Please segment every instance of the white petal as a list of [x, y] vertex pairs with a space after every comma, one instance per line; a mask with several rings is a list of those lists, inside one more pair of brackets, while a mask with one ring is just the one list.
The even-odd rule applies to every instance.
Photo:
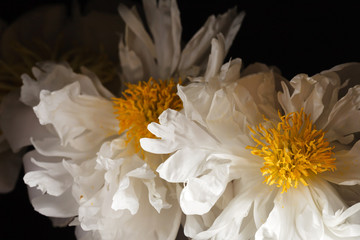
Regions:
[[[251, 224], [251, 219], [247, 216], [253, 214], [250, 212], [253, 204], [253, 200], [255, 196], [255, 189], [260, 190], [257, 188], [254, 189], [255, 186], [250, 183], [246, 189], [242, 189], [241, 193], [234, 197], [227, 207], [226, 207], [216, 219], [210, 228], [205, 231], [199, 233], [193, 238], [196, 239], [249, 239], [249, 235], [248, 237], [241, 236], [243, 233], [243, 226], [250, 226], [247, 224]], [[253, 236], [255, 229], [253, 229], [251, 236]], [[262, 192], [256, 192], [258, 194]]]
[[209, 156], [209, 151], [201, 149], [191, 149], [186, 147], [171, 155], [168, 159], [157, 168], [157, 172], [159, 172], [160, 177], [170, 182], [185, 182], [187, 179], [199, 176], [205, 169], [204, 169], [206, 162]]
[[167, 189], [163, 182], [158, 178], [154, 179], [148, 180], [143, 181], [147, 188], [148, 188], [149, 196], [149, 201], [152, 206], [160, 213], [162, 209], [167, 209], [171, 207], [171, 204], [170, 204], [166, 201]]
[[293, 78], [290, 82], [294, 92], [290, 95], [287, 86], [283, 83], [283, 93], [279, 92], [278, 94], [280, 103], [286, 114], [293, 112], [298, 111], [303, 108], [306, 114], [311, 114], [312, 120], [315, 122], [322, 112], [324, 108], [322, 97], [325, 91], [322, 86], [313, 79], [304, 74], [299, 74]]
[[[100, 92], [98, 90], [91, 79], [88, 76], [74, 73], [70, 67], [63, 65], [58, 64], [54, 64], [50, 62], [42, 62], [39, 66], [40, 69], [36, 68], [33, 68], [33, 72], [37, 79], [37, 82], [25, 74], [21, 76], [23, 80], [23, 85], [21, 88], [21, 96], [20, 101], [29, 106], [33, 107], [39, 103], [39, 96], [41, 90], [45, 90], [52, 91], [61, 89], [67, 85], [75, 82], [79, 82], [81, 89], [82, 93], [91, 95], [96, 96], [100, 96], [103, 91], [100, 88]], [[102, 88], [101, 83], [95, 83], [101, 88]]]
[[138, 212], [139, 206], [139, 197], [138, 199], [136, 188], [140, 188], [140, 182], [130, 182], [130, 178], [123, 178], [119, 183], [119, 187], [118, 191], [114, 194], [112, 203], [111, 208], [115, 210], [121, 210], [128, 209], [132, 215], [136, 214]]
[[358, 110], [360, 106], [360, 86], [356, 86], [349, 89], [347, 94], [336, 103], [333, 108], [329, 116], [328, 121], [324, 129], [327, 133], [326, 138], [327, 136], [328, 141], [332, 141], [337, 140], [346, 144], [345, 140], [347, 135], [354, 133], [359, 132], [360, 130], [359, 124], [357, 124], [358, 119], [360, 119], [360, 111]]
[[[234, 88], [232, 94], [229, 96], [235, 99], [236, 105], [236, 109], [246, 116], [248, 123], [252, 126], [256, 125], [263, 121], [263, 114], [269, 118], [277, 118], [277, 113], [278, 107], [276, 101], [275, 79], [273, 72], [269, 71], [267, 72], [262, 72], [253, 74], [240, 78], [238, 84], [233, 84]], [[231, 84], [228, 91], [231, 93]]]
[[155, 1], [143, 1], [144, 6], [144, 10], [147, 20], [150, 29], [155, 43], [157, 60], [159, 68], [159, 76], [161, 79], [165, 79], [171, 76], [177, 66], [179, 60], [180, 54], [181, 27], [180, 18], [180, 14], [175, 0], [170, 0], [157, 2]]
[[54, 92], [42, 91], [40, 95], [40, 104], [33, 108], [41, 124], [51, 124], [53, 125], [61, 140], [61, 144], [66, 146], [68, 144], [74, 148], [77, 149], [86, 151], [92, 149], [108, 137], [117, 133], [116, 131], [118, 123], [113, 112], [113, 107], [111, 102], [102, 98], [85, 95], [80, 95], [80, 84], [76, 82], [69, 85], [60, 90]]
[[[359, 84], [359, 83], [358, 79], [360, 74], [359, 70], [360, 68], [360, 64], [356, 62], [349, 62], [351, 63], [346, 63], [335, 66], [332, 68], [328, 70], [324, 71], [321, 72], [322, 75], [327, 75], [335, 73], [340, 79], [342, 83], [347, 83], [346, 87], [352, 87]], [[343, 88], [340, 92], [339, 94], [341, 97], [345, 95], [347, 89]]]
[[311, 193], [307, 187], [301, 186], [296, 189], [290, 189], [284, 194], [279, 193], [275, 200], [275, 204], [266, 221], [259, 229], [256, 233], [255, 238], [264, 239], [316, 239], [320, 239], [324, 236], [325, 232], [321, 217], [321, 212], [316, 207], [312, 199]]
[[180, 61], [179, 66], [180, 72], [191, 72], [190, 68], [194, 68], [194, 66], [199, 66], [200, 69], [202, 69], [206, 63], [207, 58], [211, 40], [215, 37], [221, 32], [225, 37], [225, 50], [224, 54], [225, 56], [233, 40], [241, 25], [245, 13], [236, 14], [236, 8], [234, 8], [229, 10], [225, 13], [216, 17], [213, 15], [208, 18], [203, 27], [199, 29], [187, 44], [183, 50]]
[[119, 45], [119, 55], [121, 67], [123, 73], [127, 82], [135, 84], [140, 81], [144, 80], [144, 75], [142, 62], [141, 61], [134, 51], [130, 50], [127, 46], [125, 46], [123, 41], [121, 38]]
[[61, 157], [69, 159], [82, 159], [86, 158], [90, 156], [94, 156], [97, 150], [98, 149], [95, 149], [87, 151], [81, 151], [74, 149], [70, 146], [63, 146], [61, 143], [60, 139], [57, 137], [48, 137], [40, 140], [36, 140], [32, 139], [31, 140], [32, 145], [35, 147], [36, 151], [42, 155], [46, 156], [55, 157]]
[[360, 141], [357, 141], [351, 149], [352, 150], [343, 150], [335, 153], [335, 157], [336, 159], [335, 164], [337, 169], [334, 172], [328, 171], [321, 174], [322, 177], [331, 182], [341, 185], [351, 185], [360, 184]]
[[228, 166], [218, 166], [218, 169], [214, 170], [207, 174], [203, 176], [196, 178], [191, 178], [187, 181], [186, 185], [183, 190], [180, 197], [180, 203], [182, 210], [185, 214], [203, 214], [208, 212], [213, 206], [219, 198], [223, 193], [229, 180], [226, 176], [228, 170]]
[[328, 239], [356, 239], [360, 237], [360, 204], [358, 203], [349, 207], [347, 207], [338, 194], [326, 181], [311, 181], [311, 188], [314, 192], [312, 194], [314, 200], [319, 207], [322, 211], [322, 216], [324, 225], [327, 229], [326, 235], [328, 236]]
[[58, 196], [63, 194], [66, 190], [70, 188], [73, 182], [72, 178], [68, 171], [64, 168], [60, 158], [56, 159], [56, 158], [50, 159], [54, 162], [44, 162], [47, 160], [51, 160], [40, 155], [35, 151], [31, 151], [24, 156], [24, 163], [27, 167], [25, 168], [29, 169], [32, 164], [32, 169], [26, 172], [24, 178], [24, 182], [31, 187], [35, 187], [43, 192], [54, 196]]
[[125, 22], [133, 32], [137, 35], [139, 39], [141, 39], [147, 48], [147, 49], [155, 59], [156, 55], [156, 52], [155, 47], [150, 37], [147, 33], [141, 22], [139, 20], [125, 5], [121, 4], [120, 4], [118, 8], [118, 11], [121, 17], [123, 18]]
[[[77, 214], [78, 205], [72, 195], [71, 189], [66, 183], [70, 180], [67, 176], [61, 175], [54, 175], [54, 177], [51, 177], [52, 172], [56, 172], [56, 170], [57, 169], [51, 169], [47, 171], [40, 168], [31, 161], [32, 156], [43, 160], [41, 156], [34, 151], [31, 151], [24, 156], [24, 163], [25, 173], [38, 172], [38, 173], [42, 172], [43, 176], [39, 182], [35, 179], [27, 179], [26, 174], [24, 178], [25, 184], [28, 181], [33, 182], [30, 184], [35, 186], [38, 183], [37, 187], [28, 187], [29, 196], [30, 200], [36, 211], [37, 211], [44, 215], [54, 217], [64, 218], [76, 216]], [[41, 166], [47, 166], [51, 165], [51, 163], [45, 163]], [[47, 191], [49, 194], [44, 194], [43, 191], [37, 190], [40, 189]], [[57, 172], [61, 172], [63, 167], [59, 167], [61, 168]], [[58, 166], [55, 162], [52, 166]], [[50, 195], [50, 193], [56, 194], [54, 196]], [[59, 180], [59, 184], [55, 182]], [[50, 174], [47, 177], [46, 174]], [[49, 182], [43, 182], [49, 180]], [[55, 183], [53, 186], [51, 183]]]
[[[199, 233], [204, 231], [209, 228], [214, 221], [216, 216], [214, 216], [213, 212], [209, 211], [208, 213], [201, 215], [186, 215], [186, 221], [184, 227], [184, 232], [185, 236], [187, 236], [191, 238], [193, 238]], [[207, 224], [205, 223], [209, 223], [209, 225]]]
[[220, 68], [221, 67], [225, 57], [225, 42], [224, 38], [222, 34], [218, 34], [217, 39], [216, 38], [212, 39], [211, 44], [211, 52], [204, 77], [204, 78], [206, 82], [210, 82], [213, 77], [219, 72]]
[[180, 196], [180, 204], [185, 214], [202, 214], [208, 212], [225, 190], [226, 186], [229, 181], [229, 168], [230, 164], [228, 159], [224, 159], [218, 156], [209, 156], [207, 151], [199, 150], [195, 151], [187, 148], [178, 151], [171, 156], [162, 164], [158, 168], [159, 176], [170, 182], [185, 182], [186, 184]]
[[212, 134], [213, 134], [222, 142], [226, 144], [226, 139], [232, 139], [237, 135], [241, 134], [241, 129], [233, 119], [233, 110], [234, 106], [230, 103], [224, 90], [220, 89], [215, 94], [210, 108], [207, 116], [206, 121], [208, 127]]
[[[172, 207], [169, 209], [163, 209], [159, 214], [149, 203], [148, 196], [146, 193], [146, 187], [141, 184], [135, 188], [142, 194], [140, 194], [139, 203], [139, 208], [137, 213], [133, 215], [127, 210], [121, 210], [115, 211], [111, 209], [107, 199], [108, 191], [104, 187], [93, 198], [83, 204], [82, 205], [79, 210], [79, 219], [84, 230], [92, 230], [101, 237], [101, 239], [155, 239], [175, 239], [180, 224], [181, 212], [179, 207], [175, 201], [171, 201]], [[138, 231], [140, 227], [142, 231]]]
[[212, 137], [198, 125], [187, 118], [181, 113], [171, 109], [167, 109], [159, 117], [160, 124], [152, 123], [148, 125], [148, 130], [161, 139], [152, 139], [146, 138], [140, 139], [141, 147], [145, 150], [149, 152], [160, 154], [173, 152], [183, 147], [188, 146], [196, 146], [200, 147], [204, 146], [209, 147], [216, 147], [217, 144], [215, 139]]
[[182, 86], [178, 85], [178, 94], [181, 99], [183, 103], [184, 110], [186, 117], [203, 125], [205, 125], [205, 119], [208, 113], [209, 108], [210, 108], [213, 96], [213, 91], [201, 83], [193, 83], [186, 86]]
[[36, 211], [46, 216], [52, 217], [63, 218], [73, 217], [77, 215], [78, 205], [72, 195], [71, 189], [69, 189], [62, 194], [58, 196], [53, 196], [46, 194], [42, 195], [38, 194], [42, 192], [34, 188], [28, 188], [29, 196], [31, 203]]

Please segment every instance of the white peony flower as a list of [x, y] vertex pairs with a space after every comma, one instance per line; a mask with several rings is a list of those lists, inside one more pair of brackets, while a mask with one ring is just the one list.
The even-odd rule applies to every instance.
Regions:
[[[115, 64], [112, 60], [116, 58], [117, 37], [114, 30], [123, 29], [124, 25], [119, 16], [113, 14], [95, 11], [91, 11], [85, 15], [80, 14], [79, 9], [73, 8], [69, 17], [65, 5], [58, 4], [39, 7], [26, 13], [8, 26], [0, 20], [0, 100], [1, 104], [0, 117], [1, 148], [0, 153], [0, 168], [2, 172], [0, 176], [0, 192], [8, 192], [13, 189], [18, 178], [21, 167], [21, 159], [26, 147], [30, 145], [29, 136], [34, 136], [42, 131], [37, 128], [28, 128], [30, 125], [34, 127], [35, 116], [30, 108], [24, 106], [22, 102], [18, 100], [21, 83], [20, 75], [24, 73], [30, 74], [32, 65], [40, 61], [47, 60], [68, 61], [73, 68], [78, 69], [83, 65], [91, 69], [100, 76], [103, 82], [110, 83], [117, 74]], [[26, 127], [22, 122], [26, 119]], [[103, 25], [110, 26], [103, 29]]]
[[[184, 113], [168, 109], [159, 116], [160, 124], [152, 123], [147, 127], [158, 139], [141, 139], [141, 145], [144, 150], [159, 154], [173, 154], [157, 168], [160, 177], [170, 182], [186, 184], [180, 195], [180, 204], [184, 213], [188, 215], [184, 234], [195, 239], [356, 239], [360, 237], [359, 169], [360, 164], [358, 147], [360, 143], [356, 133], [360, 131], [359, 118], [360, 96], [359, 85], [354, 84], [358, 77], [359, 64], [346, 64], [310, 77], [304, 74], [297, 75], [289, 83], [283, 80], [272, 70], [260, 65], [253, 66], [239, 75], [239, 60], [235, 59], [221, 66], [219, 56], [223, 50], [223, 43], [214, 39], [212, 55], [204, 77], [195, 78], [191, 84], [177, 89], [184, 105]], [[234, 196], [221, 213], [216, 213], [219, 203], [229, 187], [232, 188]], [[350, 79], [348, 91], [344, 92], [345, 84], [341, 85], [345, 79]], [[343, 185], [351, 190], [352, 194], [346, 194], [346, 189], [339, 195]]]
[[[116, 98], [103, 87], [95, 75], [84, 69], [82, 74], [76, 74], [68, 67], [62, 65], [44, 64], [40, 69], [34, 68], [33, 73], [37, 81], [32, 80], [27, 74], [22, 77], [24, 82], [20, 100], [33, 108], [41, 128], [37, 133], [43, 132], [43, 136], [34, 136], [31, 140], [35, 150], [26, 154], [24, 160], [26, 174], [24, 180], [30, 187], [30, 196], [35, 209], [46, 216], [74, 219], [70, 224], [77, 225], [77, 238], [83, 239], [174, 239], [180, 226], [181, 212], [177, 198], [179, 186], [165, 182], [155, 173], [155, 169], [166, 159], [167, 155], [155, 155], [141, 150], [139, 142], [140, 137], [154, 137], [146, 128], [149, 123], [155, 121], [164, 109], [182, 110], [182, 103], [176, 93], [176, 82], [171, 77], [180, 77], [178, 67], [175, 62], [173, 71], [169, 72], [159, 67], [155, 76], [147, 81], [148, 75], [143, 75], [141, 79], [125, 79], [127, 89], [123, 91], [121, 98]], [[147, 20], [154, 24], [154, 19], [160, 16], [165, 19], [173, 19], [176, 23], [177, 28], [169, 28], [165, 20], [157, 23], [157, 28], [163, 29], [163, 36], [167, 36], [169, 31], [180, 39], [178, 10], [175, 1], [162, 1], [149, 6], [144, 2], [145, 7], [159, 12]], [[202, 30], [202, 34], [217, 34], [223, 30], [229, 31], [227, 41], [231, 42], [240, 25], [242, 17], [232, 11], [218, 21], [224, 23], [236, 21], [232, 27], [217, 27], [215, 33], [210, 29]], [[121, 4], [119, 10], [126, 23], [131, 25], [133, 20], [127, 21], [135, 15]], [[167, 49], [162, 41], [155, 41], [154, 48], [173, 54], [171, 49]], [[154, 66], [143, 63], [142, 68], [149, 69]], [[207, 41], [208, 37], [202, 38], [198, 36], [197, 41]], [[159, 63], [158, 57], [152, 55], [154, 63]], [[136, 55], [125, 46], [127, 52], [132, 56]], [[132, 31], [138, 31], [141, 27], [132, 28]], [[128, 70], [122, 65], [123, 74]], [[133, 36], [129, 30], [127, 36]], [[159, 51], [158, 56], [165, 55]], [[165, 80], [159, 80], [159, 75]]]
[[[158, 178], [132, 146], [125, 144], [126, 135], [118, 135], [119, 128], [111, 99], [113, 95], [105, 89], [94, 75], [84, 69], [84, 74], [74, 74], [70, 68], [61, 65], [47, 64], [41, 69], [34, 69], [34, 74], [37, 78], [37, 83], [25, 75], [22, 91], [22, 100], [29, 104], [38, 102], [34, 109], [40, 123], [43, 127], [44, 136], [31, 139], [35, 150], [27, 153], [24, 158], [25, 169], [26, 173], [24, 180], [30, 187], [29, 192], [32, 203], [36, 210], [45, 215], [58, 218], [77, 218], [71, 223], [82, 227], [77, 231], [80, 237], [83, 231], [90, 231], [93, 239], [142, 238], [146, 237], [154, 239], [160, 236], [164, 239], [168, 238], [175, 238], [179, 227], [181, 214], [176, 202], [176, 192], [170, 193], [165, 183]], [[36, 99], [36, 93], [47, 85], [54, 86], [56, 80], [60, 85], [67, 83], [64, 87], [53, 91], [41, 90], [39, 99]], [[159, 229], [158, 222], [165, 222]], [[138, 231], [140, 221], [142, 231]], [[164, 224], [170, 222], [174, 224]]]
[[150, 31], [151, 35], [147, 34], [146, 28], [142, 23], [140, 17], [135, 9], [130, 10], [125, 5], [120, 4], [118, 10], [126, 25], [125, 34], [119, 44], [119, 55], [123, 78], [128, 82], [135, 83], [146, 80], [152, 77], [156, 79], [167, 79], [171, 77], [180, 77], [184, 78], [190, 75], [196, 75], [205, 69], [211, 45], [211, 39], [215, 37], [220, 33], [224, 35], [226, 52], [227, 53], [240, 27], [245, 14], [243, 12], [238, 14], [236, 8], [230, 9], [225, 13], [216, 17], [213, 15], [208, 18], [203, 27], [198, 30], [182, 50], [181, 45], [181, 35], [182, 29], [180, 19], [180, 13], [175, 0], [158, 1], [154, 0], [142, 1], [147, 22], [147, 26]]

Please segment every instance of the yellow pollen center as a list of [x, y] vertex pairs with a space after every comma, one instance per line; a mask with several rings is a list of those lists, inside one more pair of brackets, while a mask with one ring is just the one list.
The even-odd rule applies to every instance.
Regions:
[[[116, 117], [119, 121], [119, 128], [120, 126], [119, 135], [126, 131], [126, 143], [134, 142], [136, 151], [141, 151], [140, 143], [140, 139], [145, 137], [148, 138], [152, 138], [156, 137], [147, 129], [148, 124], [152, 122], [158, 122], [159, 115], [165, 110], [169, 108], [176, 110], [181, 110], [183, 106], [181, 100], [177, 94], [176, 84], [178, 84], [172, 80], [161, 80], [157, 81], [151, 78], [146, 82], [144, 81], [137, 84], [127, 84], [127, 88], [123, 93], [123, 98], [113, 98]], [[156, 169], [158, 164], [148, 163], [153, 170]]]
[[307, 187], [306, 177], [312, 174], [318, 174], [329, 170], [336, 171], [335, 160], [333, 157], [333, 147], [331, 147], [324, 137], [325, 132], [322, 130], [317, 130], [310, 119], [310, 115], [305, 114], [302, 108], [300, 112], [295, 112], [282, 116], [279, 112], [280, 121], [276, 126], [266, 118], [265, 120], [271, 123], [272, 127], [266, 128], [261, 123], [256, 127], [256, 131], [250, 127], [251, 132], [253, 133], [252, 138], [256, 143], [256, 147], [248, 146], [252, 154], [264, 158], [264, 165], [261, 169], [262, 175], [265, 176], [265, 182], [269, 185], [277, 184], [277, 187], [282, 187], [282, 193], [287, 191], [291, 187], [297, 188], [300, 181]]

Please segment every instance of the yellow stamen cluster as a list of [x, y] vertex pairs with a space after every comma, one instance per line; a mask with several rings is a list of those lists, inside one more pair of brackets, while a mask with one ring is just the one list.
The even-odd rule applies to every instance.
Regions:
[[155, 137], [152, 133], [147, 130], [147, 125], [152, 122], [158, 122], [159, 115], [165, 110], [169, 108], [176, 110], [180, 110], [183, 108], [181, 99], [177, 96], [176, 83], [172, 80], [174, 79], [161, 81], [163, 80], [155, 81], [152, 77], [146, 82], [140, 82], [137, 84], [127, 84], [127, 88], [123, 93], [123, 98], [114, 98], [113, 101], [120, 127], [119, 134], [121, 134], [126, 131], [127, 138], [126, 141], [128, 143], [134, 141], [136, 151], [141, 150], [139, 140], [144, 137], [151, 138]]
[[[282, 187], [282, 193], [287, 191], [291, 187], [297, 188], [300, 181], [307, 187], [306, 177], [312, 174], [316, 174], [331, 170], [332, 171], [336, 170], [336, 166], [334, 165], [335, 159], [332, 151], [334, 147], [331, 147], [324, 137], [325, 132], [321, 130], [317, 130], [310, 119], [310, 115], [305, 114], [303, 109], [299, 112], [295, 112], [282, 116], [279, 112], [280, 121], [277, 126], [271, 123], [272, 127], [266, 128], [261, 123], [256, 127], [256, 131], [250, 128], [253, 134], [252, 138], [258, 144], [254, 147], [250, 146], [247, 147], [252, 150], [251, 153], [264, 159], [264, 166], [260, 169], [265, 178], [264, 182], [270, 185], [277, 184], [277, 187]], [[271, 120], [264, 119], [268, 122]]]

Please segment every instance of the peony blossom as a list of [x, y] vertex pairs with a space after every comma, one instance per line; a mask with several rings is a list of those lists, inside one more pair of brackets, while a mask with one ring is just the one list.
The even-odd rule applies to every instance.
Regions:
[[236, 7], [219, 16], [210, 16], [205, 23], [194, 35], [185, 46], [181, 49], [181, 35], [182, 29], [180, 21], [180, 13], [175, 0], [159, 1], [151, 0], [149, 1], [143, 1], [145, 15], [147, 22], [147, 26], [150, 31], [151, 35], [147, 32], [135, 8], [131, 10], [121, 3], [118, 9], [119, 13], [126, 23], [125, 33], [119, 44], [119, 55], [123, 78], [126, 82], [135, 83], [146, 80], [152, 77], [155, 79], [168, 79], [172, 77], [179, 77], [184, 79], [189, 76], [198, 74], [203, 72], [206, 66], [207, 61], [211, 46], [211, 39], [215, 37], [220, 33], [225, 36], [225, 54], [227, 53], [240, 27], [245, 14], [236, 12]]
[[[125, 89], [120, 97], [116, 97], [103, 87], [96, 75], [84, 68], [79, 75], [66, 65], [46, 63], [33, 70], [34, 79], [27, 75], [23, 75], [23, 85], [21, 93], [21, 101], [27, 105], [32, 107], [38, 121], [34, 124], [41, 128], [30, 138], [35, 150], [25, 154], [24, 161], [26, 174], [24, 180], [30, 187], [29, 192], [32, 203], [36, 210], [47, 216], [63, 219], [65, 223], [78, 226], [76, 232], [78, 239], [175, 239], [180, 225], [181, 213], [177, 198], [180, 187], [162, 180], [154, 171], [168, 155], [155, 155], [141, 150], [139, 142], [140, 137], [154, 137], [146, 128], [147, 124], [157, 119], [161, 112], [168, 108], [178, 110], [182, 109], [182, 104], [176, 93], [176, 84], [180, 75], [176, 64], [173, 72], [164, 72], [159, 67], [158, 74], [147, 81], [148, 74], [139, 79], [124, 79]], [[150, 22], [160, 16], [168, 20], [170, 15], [177, 27], [180, 21], [176, 1], [164, 1], [147, 6], [144, 0], [144, 8], [154, 8], [158, 13], [147, 20]], [[121, 5], [119, 10], [126, 23], [131, 26], [134, 17], [125, 6]], [[157, 26], [165, 33], [172, 31], [176, 36], [180, 36], [179, 28], [169, 29], [167, 25], [161, 25]], [[227, 26], [216, 29], [216, 34], [226, 28], [234, 35], [238, 30], [241, 21], [229, 30]], [[240, 17], [231, 10], [231, 15], [225, 13], [226, 22]], [[163, 43], [155, 43], [154, 47], [160, 50]], [[127, 71], [123, 63], [122, 68], [123, 75]], [[128, 46], [130, 56], [135, 56]], [[201, 37], [197, 35], [196, 40], [203, 41]], [[126, 37], [132, 36], [128, 29]], [[143, 63], [144, 69], [151, 69]], [[213, 20], [223, 22], [223, 18]], [[137, 26], [133, 31], [139, 30]], [[128, 15], [132, 20], [128, 21]]]
[[[195, 239], [356, 239], [360, 237], [359, 168], [359, 140], [356, 134], [359, 130], [359, 87], [356, 83], [359, 64], [355, 63], [341, 65], [310, 77], [304, 74], [297, 75], [289, 82], [283, 79], [273, 70], [258, 64], [249, 67], [240, 74], [240, 59], [235, 59], [221, 66], [221, 55], [225, 45], [219, 41], [214, 40], [212, 53], [204, 77], [192, 78], [192, 83], [186, 86], [178, 87], [178, 93], [183, 102], [184, 112], [179, 112], [168, 109], [159, 116], [159, 123], [151, 123], [147, 128], [160, 139], [141, 138], [141, 145], [144, 150], [157, 154], [173, 154], [156, 169], [160, 177], [169, 182], [185, 184], [180, 196], [180, 205], [184, 213], [188, 215], [184, 234]], [[218, 212], [225, 195], [228, 203]], [[228, 187], [232, 190], [233, 197], [228, 201], [229, 193]]]
[[[105, 12], [91, 11], [85, 15], [81, 15], [79, 9], [73, 8], [73, 15], [68, 16], [66, 6], [59, 4], [55, 4], [36, 8], [23, 15], [8, 26], [0, 20], [0, 99], [2, 106], [0, 112], [1, 145], [0, 156], [0, 168], [2, 172], [0, 176], [0, 192], [8, 192], [13, 189], [18, 178], [21, 166], [21, 158], [26, 149], [30, 144], [29, 137], [33, 134], [38, 134], [38, 128], [25, 129], [19, 130], [19, 126], [23, 128], [22, 120], [26, 119], [31, 126], [35, 116], [31, 110], [18, 100], [21, 83], [20, 75], [24, 73], [31, 74], [31, 67], [41, 60], [68, 61], [71, 66], [78, 70], [83, 64], [100, 76], [103, 82], [112, 83], [117, 73], [115, 61], [116, 57], [115, 53], [117, 37], [114, 30], [121, 30], [124, 25], [119, 16]], [[107, 24], [107, 28], [101, 27]]]

